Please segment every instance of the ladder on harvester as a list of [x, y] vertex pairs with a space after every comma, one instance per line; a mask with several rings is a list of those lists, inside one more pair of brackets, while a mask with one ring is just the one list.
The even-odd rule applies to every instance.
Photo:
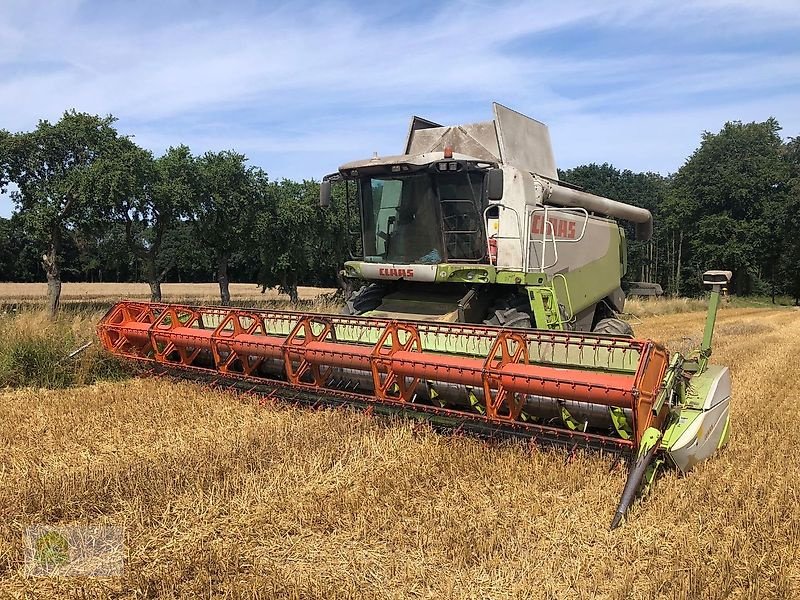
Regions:
[[[546, 272], [558, 263], [558, 243], [577, 243], [583, 239], [588, 221], [588, 211], [582, 208], [554, 208], [546, 206], [529, 208], [523, 218], [514, 208], [501, 204], [493, 204], [484, 210], [483, 217], [487, 221], [489, 209], [509, 210], [517, 221], [518, 235], [502, 236], [495, 234], [487, 237], [487, 251], [491, 256], [492, 248], [490, 240], [511, 239], [519, 242], [521, 254], [525, 257], [523, 269], [527, 274], [536, 273], [541, 275], [536, 283], [525, 286], [537, 328], [542, 329], [564, 330], [566, 325], [573, 322], [575, 318], [566, 277], [561, 272], [548, 277]], [[583, 218], [579, 235], [572, 239], [558, 239], [553, 223], [548, 216], [550, 212], [576, 214]], [[542, 226], [541, 237], [537, 239], [532, 228], [534, 215], [542, 213]], [[531, 248], [536, 244], [541, 244], [541, 251], [535, 253], [538, 264], [533, 265]], [[559, 300], [556, 284], [559, 279], [563, 288], [564, 305]], [[548, 244], [552, 244], [552, 258], [548, 263], [547, 252]], [[514, 270], [513, 266], [496, 266], [500, 269], [506, 268]]]
[[526, 286], [527, 292], [537, 328], [563, 330], [565, 324], [575, 317], [572, 312], [570, 300], [567, 314], [562, 314], [561, 306], [558, 300], [558, 296], [554, 284], [556, 277], [562, 277], [567, 300], [569, 296], [566, 279], [560, 274], [548, 282], [541, 285], [531, 286]]
[[[558, 261], [558, 243], [578, 243], [584, 236], [588, 220], [588, 212], [582, 208], [561, 208], [555, 209], [545, 206], [540, 208], [534, 208], [527, 212], [527, 230], [531, 235], [526, 251], [526, 264], [530, 272], [538, 272], [542, 274], [541, 283], [533, 286], [526, 286], [531, 306], [537, 326], [549, 329], [563, 330], [566, 324], [571, 323], [575, 318], [566, 277], [560, 272], [548, 278], [545, 271], [555, 266]], [[555, 229], [549, 217], [549, 212], [566, 213], [575, 213], [583, 218], [580, 234], [573, 239], [557, 239]], [[535, 239], [532, 226], [534, 215], [542, 213], [541, 219], [542, 227], [541, 238]], [[541, 243], [541, 251], [536, 253], [539, 264], [533, 267], [531, 257], [531, 247]], [[559, 300], [556, 284], [559, 279], [563, 288], [564, 305]], [[552, 259], [548, 262], [547, 254], [548, 243], [552, 244]]]

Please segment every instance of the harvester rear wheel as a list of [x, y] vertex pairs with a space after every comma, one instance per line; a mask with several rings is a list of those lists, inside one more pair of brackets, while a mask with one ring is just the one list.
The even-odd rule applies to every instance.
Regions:
[[598, 321], [593, 330], [594, 333], [626, 337], [633, 337], [634, 333], [630, 324], [622, 319], [611, 317], [613, 318], [605, 318]]

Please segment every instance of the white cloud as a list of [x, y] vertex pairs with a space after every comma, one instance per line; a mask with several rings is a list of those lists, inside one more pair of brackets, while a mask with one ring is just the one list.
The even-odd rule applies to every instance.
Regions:
[[[276, 175], [316, 176], [342, 162], [378, 151], [394, 153], [400, 148], [410, 114], [419, 113], [448, 122], [489, 118], [489, 100], [497, 100], [550, 123], [559, 163], [566, 167], [588, 158], [638, 169], [675, 170], [696, 144], [702, 129], [713, 129], [728, 119], [775, 115], [791, 134], [800, 131], [800, 120], [792, 106], [800, 105], [800, 59], [797, 52], [768, 55], [766, 48], [741, 43], [749, 37], [796, 30], [800, 23], [794, 2], [766, 1], [755, 5], [744, 0], [609, 2], [516, 3], [462, 2], [387, 8], [375, 3], [370, 8], [331, 3], [313, 6], [290, 3], [263, 10], [258, 4], [181, 6], [151, 2], [120, 3], [112, 16], [108, 4], [3, 2], [0, 16], [0, 126], [13, 130], [33, 127], [39, 117], [56, 119], [66, 107], [119, 116], [121, 129], [155, 151], [183, 141], [197, 150], [237, 147]], [[635, 32], [705, 44], [706, 50], [672, 55], [648, 43], [627, 54], [592, 52], [577, 57], [568, 47], [579, 28]], [[545, 35], [563, 44], [549, 52], [526, 50], [526, 42]], [[575, 84], [585, 93], [565, 95], [564, 85]], [[737, 40], [736, 48], [725, 52], [723, 42]]]

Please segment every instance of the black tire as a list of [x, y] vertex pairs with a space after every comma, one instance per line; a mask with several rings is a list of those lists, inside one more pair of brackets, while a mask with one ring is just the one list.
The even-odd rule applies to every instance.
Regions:
[[381, 304], [383, 296], [385, 295], [387, 290], [383, 287], [376, 284], [369, 284], [363, 286], [359, 289], [346, 301], [345, 306], [341, 309], [341, 314], [350, 316], [362, 314], [375, 309]]
[[605, 318], [598, 321], [593, 330], [594, 333], [624, 337], [633, 337], [634, 333], [630, 324], [618, 318], [613, 317], [609, 318]]
[[512, 307], [503, 309], [496, 309], [490, 312], [489, 318], [485, 319], [483, 323], [488, 325], [512, 328], [530, 329], [532, 325], [530, 313]]

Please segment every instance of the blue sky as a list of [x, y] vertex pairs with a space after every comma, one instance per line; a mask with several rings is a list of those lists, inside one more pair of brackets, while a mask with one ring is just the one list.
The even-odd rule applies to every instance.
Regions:
[[[66, 108], [117, 116], [119, 129], [158, 154], [173, 144], [186, 143], [196, 152], [236, 148], [275, 178], [318, 178], [348, 160], [400, 152], [412, 113], [447, 124], [489, 119], [492, 99], [548, 123], [558, 166], [565, 168], [589, 162], [606, 162], [639, 171], [675, 172], [699, 142], [703, 130], [717, 131], [728, 120], [762, 120], [775, 115], [787, 136], [800, 136], [800, 15], [797, 0], [604, 1], [498, 2], [485, 0], [392, 2], [118, 1], [63, 0], [56, 2], [1, 0], [0, 5], [0, 128], [16, 131], [32, 129], [39, 118], [57, 119]], [[12, 203], [0, 196], [0, 215], [8, 216]]]

